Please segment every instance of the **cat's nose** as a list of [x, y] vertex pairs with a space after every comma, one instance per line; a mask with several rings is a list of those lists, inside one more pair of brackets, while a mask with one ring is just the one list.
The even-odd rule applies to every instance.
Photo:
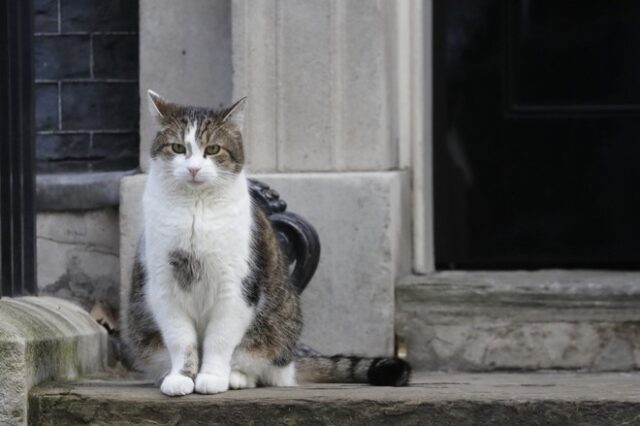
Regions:
[[189, 173], [190, 171], [191, 176], [195, 178], [196, 175], [200, 169], [200, 167], [188, 167]]

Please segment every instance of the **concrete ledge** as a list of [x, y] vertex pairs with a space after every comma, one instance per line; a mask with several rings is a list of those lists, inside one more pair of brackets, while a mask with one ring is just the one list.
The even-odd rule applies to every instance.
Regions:
[[406, 338], [409, 358], [417, 367], [432, 370], [453, 370], [476, 371], [508, 369], [584, 369], [596, 371], [620, 371], [640, 368], [640, 273], [592, 271], [540, 271], [536, 272], [447, 272], [410, 277], [400, 281], [396, 289], [396, 329], [398, 334]]
[[266, 388], [227, 392], [219, 395], [192, 395], [173, 399], [164, 396], [148, 382], [132, 380], [97, 380], [66, 384], [47, 384], [34, 389], [30, 396], [30, 419], [34, 424], [45, 425], [72, 424], [134, 424], [315, 425], [416, 425], [453, 426], [490, 425], [494, 426], [529, 425], [610, 425], [637, 424], [640, 414], [639, 374], [584, 374], [551, 373], [541, 374], [417, 374], [411, 386], [402, 388], [374, 387], [363, 385], [332, 384], [312, 385], [294, 388]]
[[119, 190], [120, 180], [124, 177], [135, 173], [135, 169], [130, 171], [95, 172], [87, 173], [45, 174], [37, 174], [36, 179], [36, 203], [38, 211], [61, 211], [94, 209], [119, 205]]
[[83, 374], [103, 370], [106, 360], [107, 338], [106, 331], [93, 320], [84, 310], [65, 300], [47, 297], [24, 297], [15, 299], [3, 298], [0, 302], [0, 396], [0, 424], [24, 424], [26, 420], [28, 391], [32, 386], [45, 380], [58, 378], [71, 379]]

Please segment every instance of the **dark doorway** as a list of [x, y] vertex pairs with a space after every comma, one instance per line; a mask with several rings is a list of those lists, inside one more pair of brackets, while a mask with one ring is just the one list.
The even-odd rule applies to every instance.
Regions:
[[640, 269], [640, 69], [640, 2], [633, 0], [560, 1], [556, 0], [435, 0], [434, 7], [434, 155], [436, 264], [438, 269], [593, 268]]

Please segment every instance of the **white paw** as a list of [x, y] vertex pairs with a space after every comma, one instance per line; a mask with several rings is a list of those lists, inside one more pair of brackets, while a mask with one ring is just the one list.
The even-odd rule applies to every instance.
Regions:
[[229, 376], [227, 375], [211, 374], [201, 373], [197, 375], [195, 383], [195, 388], [196, 392], [203, 394], [213, 394], [223, 392], [229, 390]]
[[162, 382], [160, 389], [163, 394], [170, 396], [180, 396], [190, 394], [194, 391], [194, 383], [192, 379], [186, 376], [178, 374], [171, 374], [166, 376]]
[[229, 387], [232, 389], [237, 389], [256, 388], [256, 381], [255, 377], [246, 375], [245, 373], [236, 370], [232, 370], [230, 374], [229, 383]]
[[284, 367], [267, 367], [263, 373], [263, 376], [265, 383], [271, 386], [284, 387], [289, 387], [296, 386], [295, 371], [294, 363], [290, 363], [288, 366]]

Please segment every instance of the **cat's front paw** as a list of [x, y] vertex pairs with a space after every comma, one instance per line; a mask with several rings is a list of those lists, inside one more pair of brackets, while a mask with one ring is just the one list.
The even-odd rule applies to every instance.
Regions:
[[201, 373], [197, 375], [195, 383], [195, 389], [197, 393], [204, 394], [213, 394], [223, 392], [229, 389], [229, 375], [225, 375]]
[[194, 383], [192, 379], [186, 376], [179, 374], [171, 374], [166, 376], [162, 382], [160, 389], [163, 394], [170, 396], [181, 396], [193, 393], [194, 387]]
[[236, 370], [232, 370], [230, 374], [229, 385], [231, 389], [239, 389], [256, 388], [256, 380], [254, 376], [245, 374], [245, 373]]

